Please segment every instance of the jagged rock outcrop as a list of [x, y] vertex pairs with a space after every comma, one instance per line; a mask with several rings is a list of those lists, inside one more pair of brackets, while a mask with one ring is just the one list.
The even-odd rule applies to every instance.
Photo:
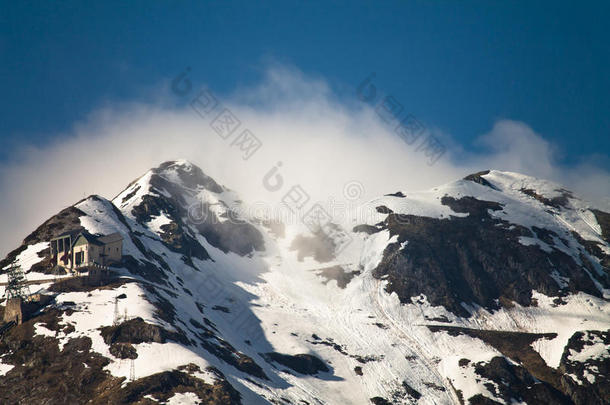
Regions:
[[[18, 263], [47, 299], [36, 301], [23, 324], [0, 329], [0, 403], [133, 403], [198, 402], [216, 404], [412, 403], [479, 404], [510, 402], [602, 405], [610, 393], [608, 379], [610, 306], [608, 214], [594, 209], [560, 186], [513, 173], [484, 171], [424, 192], [396, 192], [374, 199], [363, 221], [334, 221], [312, 233], [305, 225], [244, 216], [238, 196], [187, 161], [169, 161], [145, 173], [111, 201], [92, 195], [47, 220], [2, 262], [2, 267]], [[52, 237], [75, 228], [94, 234], [119, 233], [123, 239], [123, 259], [112, 269], [114, 275], [95, 287], [81, 278], [57, 280], [44, 274], [50, 266], [45, 243]]]

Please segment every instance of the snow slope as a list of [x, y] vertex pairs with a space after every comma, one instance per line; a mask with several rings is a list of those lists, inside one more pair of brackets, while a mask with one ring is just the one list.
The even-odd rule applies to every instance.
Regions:
[[[57, 292], [53, 306], [63, 309], [70, 301], [77, 304], [61, 317], [61, 324], [74, 327], [58, 334], [38, 325], [35, 334], [56, 337], [59, 348], [80, 335], [92, 339], [92, 350], [111, 360], [104, 370], [114, 376], [129, 379], [131, 361], [114, 357], [100, 330], [115, 324], [115, 297], [125, 294], [118, 302], [119, 322], [137, 318], [182, 337], [180, 341], [134, 343], [138, 356], [133, 362], [137, 379], [192, 363], [204, 370], [210, 365], [221, 371], [241, 396], [242, 403], [369, 404], [375, 396], [397, 404], [456, 404], [479, 394], [500, 403], [524, 401], [519, 395], [508, 398], [501, 394], [502, 383], [478, 373], [475, 364], [487, 364], [495, 357], [507, 357], [496, 347], [470, 335], [430, 330], [429, 325], [452, 326], [471, 329], [556, 334], [555, 338], [538, 338], [530, 346], [550, 368], [558, 369], [567, 341], [578, 331], [610, 329], [610, 290], [592, 275], [600, 296], [567, 291], [559, 306], [552, 297], [533, 291], [538, 306], [513, 305], [492, 309], [465, 302], [472, 316], [459, 316], [441, 306], [432, 306], [425, 295], [411, 296], [411, 302], [401, 302], [397, 294], [386, 292], [387, 281], [374, 275], [388, 247], [399, 242], [387, 229], [372, 233], [351, 231], [357, 225], [379, 226], [388, 216], [375, 208], [383, 205], [394, 213], [441, 219], [468, 217], [468, 213], [456, 212], [440, 201], [447, 196], [458, 199], [468, 196], [501, 204], [503, 209], [489, 212], [490, 217], [533, 230], [532, 237], [520, 239], [521, 243], [549, 250], [558, 249], [580, 262], [585, 255], [594, 265], [582, 272], [606, 273], [601, 260], [586, 252], [572, 231], [610, 255], [610, 248], [602, 235], [602, 228], [585, 202], [569, 194], [560, 205], [552, 207], [522, 190], [531, 190], [549, 200], [567, 195], [561, 186], [514, 173], [492, 171], [481, 176], [488, 185], [464, 179], [422, 192], [405, 191], [406, 197], [384, 196], [367, 203], [342, 226], [350, 231], [351, 245], [330, 259], [319, 262], [311, 255], [300, 256], [293, 239], [303, 233], [303, 227], [287, 226], [283, 237], [268, 231], [257, 218], [235, 218], [232, 210], [241, 204], [237, 194], [220, 186], [187, 161], [174, 161], [147, 172], [111, 201], [93, 196], [75, 206], [84, 213], [79, 223], [92, 234], [121, 233], [124, 256], [132, 258], [128, 265], [114, 268], [127, 283], [85, 292]], [[274, 352], [289, 355], [307, 354], [321, 359], [328, 370], [307, 375], [278, 363], [265, 354]], [[610, 346], [593, 337], [591, 347], [571, 355], [571, 360], [584, 362], [609, 356]], [[16, 259], [26, 272], [46, 245], [42, 242], [28, 246]], [[225, 242], [243, 233], [242, 223], [247, 224], [248, 235], [260, 235], [261, 242], [237, 245]], [[337, 280], [325, 279], [320, 270], [336, 267], [352, 278], [342, 287]], [[196, 393], [178, 393], [167, 403], [198, 403]], [[555, 245], [540, 238], [533, 228], [552, 230]], [[236, 365], [245, 358], [251, 359], [262, 372]], [[214, 373], [202, 372], [198, 377], [207, 382], [215, 381]], [[11, 365], [0, 364], [0, 374], [10, 371]], [[193, 215], [193, 207], [201, 207], [203, 215]], [[590, 368], [589, 383], [598, 378]], [[28, 273], [30, 279], [49, 276]], [[563, 281], [558, 273], [553, 275], [560, 286]]]

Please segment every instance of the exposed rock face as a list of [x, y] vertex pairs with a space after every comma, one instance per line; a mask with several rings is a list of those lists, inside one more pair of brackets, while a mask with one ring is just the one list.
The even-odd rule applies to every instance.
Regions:
[[[560, 370], [566, 374], [562, 379], [562, 385], [574, 400], [575, 404], [604, 404], [610, 397], [610, 329], [606, 331], [587, 331], [575, 333], [568, 342], [561, 359]], [[596, 355], [589, 355], [582, 358], [578, 356], [589, 351], [593, 351]]]
[[[215, 193], [220, 193], [226, 190], [212, 178], [208, 176], [198, 167], [194, 165], [182, 165], [178, 162], [174, 161], [168, 161], [163, 163], [153, 170], [153, 172], [161, 177], [154, 178], [153, 182], [160, 181], [161, 178], [169, 168], [178, 168], [177, 174], [183, 186], [191, 189], [195, 189], [198, 187], [202, 187]], [[171, 188], [167, 190], [172, 192]]]
[[[488, 210], [501, 210], [502, 206], [498, 202], [481, 201], [471, 197], [460, 198], [444, 197], [441, 202], [457, 213], [469, 213], [467, 217], [453, 217], [449, 219], [440, 219], [390, 213], [381, 225], [381, 229], [388, 229], [391, 235], [398, 235], [398, 242], [388, 246], [381, 262], [374, 272], [375, 278], [388, 277], [388, 292], [396, 292], [403, 302], [411, 302], [411, 297], [425, 294], [431, 305], [441, 305], [457, 314], [468, 316], [468, 312], [461, 303], [474, 303], [491, 309], [498, 308], [502, 300], [514, 301], [527, 307], [532, 304], [532, 291], [536, 290], [548, 296], [560, 296], [568, 292], [583, 291], [596, 296], [602, 296], [593, 280], [572, 257], [557, 249], [547, 253], [535, 245], [525, 245], [519, 242], [519, 236], [534, 236], [529, 229], [490, 217]], [[555, 271], [570, 281], [563, 290], [551, 275]], [[600, 276], [592, 272], [598, 282], [608, 288], [610, 284], [608, 275]], [[401, 249], [401, 243], [406, 241], [407, 245]], [[587, 263], [588, 259], [583, 256], [582, 261]]]
[[[10, 252], [0, 263], [0, 271], [14, 261], [18, 255], [26, 249], [28, 245], [47, 241], [67, 231], [80, 230], [84, 229], [80, 223], [80, 217], [85, 215], [85, 213], [72, 206], [63, 210], [46, 221], [33, 232], [26, 237], [20, 247]], [[52, 267], [48, 248], [39, 254], [45, 259], [35, 264], [32, 268], [33, 271], [48, 273]]]
[[135, 344], [142, 343], [149, 343], [153, 342], [158, 343], [164, 343], [171, 334], [158, 326], [149, 324], [140, 318], [135, 318], [115, 326], [105, 327], [100, 330], [106, 344], [121, 343], [131, 343]]
[[21, 324], [23, 320], [22, 305], [22, 298], [11, 298], [6, 301], [5, 306], [3, 317], [3, 321], [6, 323], [10, 322], [14, 322], [17, 324]]
[[[486, 363], [479, 363], [475, 365], [475, 371], [478, 375], [494, 382], [496, 384], [488, 384], [487, 387], [497, 398], [503, 399], [506, 403], [510, 403], [514, 401], [524, 402], [528, 404], [571, 404], [572, 402], [569, 398], [547, 383], [538, 381], [524, 368], [518, 365], [511, 364], [503, 357], [495, 357]], [[492, 404], [497, 402], [479, 394], [469, 399], [469, 404]]]
[[[237, 197], [187, 161], [166, 162], [133, 183], [112, 202], [93, 195], [47, 221], [2, 263], [19, 261], [26, 266], [37, 257], [22, 253], [30, 245], [82, 225], [97, 232], [119, 231], [124, 237], [124, 256], [115, 278], [98, 287], [77, 278], [58, 281], [46, 290], [56, 298], [27, 311], [24, 324], [0, 330], [0, 403], [165, 403], [180, 393], [197, 402], [215, 404], [263, 403], [337, 403], [491, 403], [520, 401], [532, 404], [552, 403], [601, 404], [609, 395], [607, 380], [610, 343], [602, 321], [608, 319], [608, 246], [600, 236], [599, 227], [608, 241], [608, 214], [580, 208], [570, 192], [509, 174], [484, 171], [426, 193], [392, 193], [371, 202], [373, 222], [354, 227], [350, 249], [341, 250], [341, 240], [326, 233], [302, 234], [290, 225], [253, 220], [247, 223], [236, 214]], [[135, 318], [112, 326], [113, 303]], [[371, 273], [410, 306], [401, 306], [369, 277]], [[568, 342], [561, 359], [549, 355], [549, 348], [562, 348], [573, 331], [579, 331]], [[135, 381], [126, 381], [125, 365], [135, 364]], [[481, 305], [492, 311], [471, 314], [472, 304]], [[270, 247], [264, 254], [251, 254], [264, 249], [263, 234]], [[278, 354], [278, 349], [309, 354]], [[587, 226], [571, 227], [580, 217]], [[511, 179], [503, 183], [496, 180], [502, 175]]]
[[136, 349], [132, 345], [128, 343], [115, 343], [110, 346], [109, 350], [112, 355], [118, 358], [123, 359], [135, 359], [138, 357]]
[[[217, 183], [196, 166], [173, 161], [169, 161], [152, 170], [149, 182], [150, 190], [133, 209], [132, 213], [137, 221], [143, 224], [163, 213], [172, 221], [163, 227], [163, 240], [173, 250], [184, 254], [187, 258], [196, 257], [202, 260], [209, 259], [209, 254], [186, 227], [191, 227], [206, 238], [211, 245], [225, 252], [233, 252], [243, 256], [257, 250], [264, 250], [263, 237], [255, 227], [239, 218], [233, 207], [223, 207], [226, 211], [222, 218], [218, 216], [215, 204], [223, 204], [207, 201], [199, 195], [207, 192], [219, 194], [229, 191]], [[134, 194], [138, 191], [134, 189]]]
[[[11, 370], [0, 378], [0, 402], [9, 404], [34, 403], [108, 404], [149, 403], [145, 396], [151, 396], [160, 401], [168, 401], [175, 393], [194, 392], [202, 402], [212, 404], [241, 404], [240, 394], [227, 382], [223, 374], [214, 369], [209, 369], [216, 377], [214, 383], [206, 383], [196, 376], [202, 372], [196, 365], [185, 365], [177, 369], [147, 376], [123, 385], [124, 378], [113, 377], [104, 369], [110, 360], [91, 350], [91, 340], [88, 336], [69, 339], [60, 349], [55, 338], [34, 334], [35, 324], [40, 324], [54, 333], [69, 333], [73, 328], [61, 325], [62, 311], [47, 307], [42, 313], [18, 326], [11, 329], [0, 339], [0, 353], [4, 353], [2, 363], [16, 365]], [[176, 336], [154, 325], [146, 324], [140, 319], [134, 319], [115, 327], [103, 328], [102, 335], [109, 346], [111, 354], [121, 359], [138, 359], [137, 351], [131, 343], [155, 342], [159, 343]], [[69, 308], [66, 313], [72, 313]]]
[[132, 213], [139, 223], [145, 223], [149, 221], [154, 217], [164, 213], [169, 217], [176, 220], [160, 227], [164, 231], [161, 236], [166, 245], [174, 251], [181, 253], [187, 257], [195, 257], [204, 260], [209, 259], [209, 254], [192, 236], [187, 233], [181, 223], [180, 219], [184, 213], [169, 199], [163, 196], [144, 195], [140, 204], [133, 208]]
[[[505, 357], [495, 357], [488, 362], [474, 363], [474, 370], [478, 375], [496, 383], [487, 385], [489, 391], [506, 402], [517, 401], [533, 404], [574, 404], [583, 405], [587, 404], [602, 405], [610, 392], [610, 381], [607, 376], [610, 371], [610, 331], [589, 331], [576, 333], [566, 346], [558, 370], [549, 367], [530, 346], [536, 339], [553, 339], [557, 336], [553, 334], [544, 335], [527, 333], [480, 330], [446, 326], [428, 326], [434, 332], [444, 331], [455, 336], [463, 334], [478, 338], [499, 350]], [[577, 361], [578, 354], [598, 344], [599, 357], [587, 357], [587, 361]], [[479, 394], [469, 399], [470, 404], [491, 404], [495, 402]], [[460, 359], [459, 367], [469, 367], [471, 363], [468, 359]], [[507, 358], [511, 359], [514, 363], [507, 362]]]
[[91, 340], [87, 337], [72, 339], [60, 350], [54, 338], [34, 335], [34, 322], [46, 322], [47, 328], [53, 328], [57, 323], [58, 312], [50, 311], [37, 319], [28, 321], [6, 334], [0, 342], [0, 352], [7, 353], [2, 362], [10, 362], [17, 365], [0, 379], [0, 402], [13, 404], [22, 403], [64, 403], [83, 404], [92, 398], [96, 397], [106, 390], [120, 387], [120, 379], [115, 378], [102, 371], [109, 361], [98, 354], [91, 352]]
[[262, 379], [267, 380], [269, 379], [261, 367], [250, 357], [236, 350], [231, 344], [216, 336], [210, 333], [202, 337], [200, 344], [205, 350], [239, 370], [243, 372]]
[[551, 198], [547, 198], [537, 193], [533, 189], [522, 188], [520, 191], [525, 194], [530, 196], [539, 201], [543, 204], [550, 207], [557, 208], [566, 207], [568, 203], [568, 197], [573, 197], [570, 191], [564, 190], [557, 190], [563, 193], [559, 196]]
[[371, 403], [375, 405], [391, 405], [391, 402], [390, 402], [384, 398], [380, 397], [372, 397], [374, 398], [370, 398]]
[[483, 176], [490, 173], [490, 170], [484, 170], [486, 171], [482, 171], [472, 174], [471, 174], [465, 177], [464, 180], [468, 180], [491, 188], [495, 190], [497, 190], [498, 189], [483, 177]]
[[596, 209], [591, 210], [596, 218], [601, 228], [602, 236], [606, 242], [610, 243], [610, 214]]
[[[242, 404], [240, 394], [219, 374], [221, 378], [213, 384], [209, 384], [186, 372], [177, 370], [172, 370], [148, 376], [128, 384], [123, 388], [97, 400], [96, 404], [115, 403], [119, 404], [142, 403], [164, 403], [177, 393], [187, 392], [196, 394], [197, 398], [203, 403], [213, 405], [238, 405]], [[156, 398], [154, 402], [145, 397], [151, 397]]]
[[318, 358], [314, 356], [306, 354], [289, 355], [275, 352], [266, 353], [266, 357], [270, 360], [274, 361], [291, 369], [301, 374], [314, 375], [321, 371], [325, 373], [329, 371], [328, 367]]
[[[2, 361], [18, 364], [0, 379], [0, 402], [8, 404], [58, 404], [62, 403], [79, 404], [107, 404], [150, 403], [144, 397], [151, 396], [160, 401], [166, 401], [176, 393], [194, 392], [202, 402], [212, 404], [241, 404], [240, 395], [226, 380], [220, 372], [213, 370], [219, 379], [213, 384], [206, 383], [192, 374], [200, 371], [195, 367], [184, 367], [180, 370], [174, 370], [151, 375], [123, 385], [124, 378], [113, 377], [102, 368], [108, 365], [109, 360], [91, 350], [91, 340], [87, 337], [71, 339], [60, 349], [55, 338], [34, 335], [34, 323], [44, 322], [47, 327], [58, 332], [58, 311], [51, 310], [11, 331], [0, 340], [0, 352], [7, 354]], [[126, 358], [135, 358], [130, 353]]]

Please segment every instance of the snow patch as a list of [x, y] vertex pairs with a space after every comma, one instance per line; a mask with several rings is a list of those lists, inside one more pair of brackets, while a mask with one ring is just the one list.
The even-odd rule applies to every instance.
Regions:
[[167, 405], [197, 405], [201, 403], [200, 398], [196, 394], [191, 392], [185, 393], [177, 393], [173, 396], [167, 401]]
[[6, 364], [0, 362], [0, 376], [4, 376], [5, 375], [16, 366], [12, 365]]

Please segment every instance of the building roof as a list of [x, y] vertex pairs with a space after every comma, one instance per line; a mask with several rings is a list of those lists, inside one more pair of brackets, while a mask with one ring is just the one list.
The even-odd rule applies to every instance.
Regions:
[[74, 240], [79, 234], [80, 233], [84, 232], [83, 231], [79, 229], [75, 229], [77, 230], [72, 230], [66, 231], [53, 238], [51, 238], [51, 241], [61, 239], [68, 237], [70, 237]]
[[86, 231], [82, 230], [71, 230], [63, 233], [51, 239], [51, 241], [65, 238], [70, 236], [72, 247], [81, 236], [89, 243], [101, 246], [106, 244], [124, 240], [120, 233], [116, 232], [111, 234], [105, 235], [94, 235]]
[[123, 240], [123, 238], [120, 233], [116, 232], [111, 234], [103, 236], [100, 236], [96, 239], [103, 244], [106, 244]]
[[98, 237], [87, 232], [82, 232], [74, 239], [73, 244], [73, 246], [76, 242], [81, 236], [86, 239], [89, 243], [98, 245], [102, 245], [103, 244], [99, 239]]

